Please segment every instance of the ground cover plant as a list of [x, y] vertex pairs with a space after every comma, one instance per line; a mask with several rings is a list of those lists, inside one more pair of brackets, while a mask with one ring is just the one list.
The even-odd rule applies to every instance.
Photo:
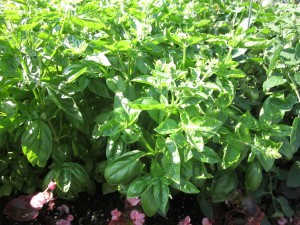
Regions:
[[[117, 191], [126, 198], [140, 198], [141, 209], [148, 218], [157, 215], [166, 216], [171, 207], [171, 199], [179, 193], [194, 195], [202, 214], [212, 223], [243, 224], [270, 224], [299, 223], [300, 164], [298, 151], [300, 144], [300, 77], [299, 6], [295, 4], [262, 4], [256, 1], [238, 1], [216, 0], [193, 1], [175, 0], [168, 1], [158, 0], [98, 1], [94, 0], [56, 1], [11, 0], [1, 3], [0, 7], [0, 196], [32, 194], [46, 188], [51, 181], [57, 184], [54, 194], [60, 199], [67, 200], [75, 199], [82, 193], [101, 195]], [[228, 208], [226, 215], [219, 215], [217, 207], [226, 203]]]

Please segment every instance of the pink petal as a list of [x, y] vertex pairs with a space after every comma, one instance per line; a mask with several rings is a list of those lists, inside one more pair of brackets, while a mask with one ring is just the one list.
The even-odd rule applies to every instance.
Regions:
[[67, 220], [70, 221], [70, 222], [74, 220], [74, 216], [72, 214], [68, 214], [67, 216]]
[[132, 220], [136, 220], [137, 216], [138, 218], [139, 212], [136, 210], [132, 210], [130, 213], [130, 217]]
[[50, 181], [49, 185], [48, 183], [48, 187], [52, 192], [56, 187], [56, 182]]
[[41, 209], [46, 202], [45, 197], [44, 199], [44, 194], [41, 192], [37, 194], [32, 197], [30, 203], [31, 206], [36, 209]]
[[140, 203], [140, 199], [137, 197], [133, 197], [135, 198], [127, 198], [127, 201], [133, 206], [135, 206]]
[[212, 225], [209, 220], [208, 218], [204, 217], [202, 220], [202, 225]]
[[122, 213], [116, 208], [117, 209], [115, 209], [111, 211], [112, 219], [113, 220], [118, 220]]

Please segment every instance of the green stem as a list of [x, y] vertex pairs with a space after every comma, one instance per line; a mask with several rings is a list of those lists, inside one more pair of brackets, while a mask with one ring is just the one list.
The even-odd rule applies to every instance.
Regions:
[[51, 130], [54, 137], [54, 141], [58, 143], [59, 145], [59, 137], [58, 137], [56, 132], [51, 122], [49, 121], [48, 120], [48, 124]]
[[185, 68], [186, 60], [186, 52], [187, 46], [185, 43], [183, 46], [183, 53], [182, 66], [183, 70]]
[[143, 135], [141, 136], [142, 140], [148, 149], [148, 151], [149, 149], [151, 153], [155, 153], [155, 151], [150, 145], [146, 139], [145, 139]]
[[297, 89], [297, 85], [295, 81], [290, 75], [291, 74], [287, 73], [288, 78], [290, 79], [291, 83], [290, 82], [291, 87], [295, 92], [299, 102], [300, 102], [300, 95]]

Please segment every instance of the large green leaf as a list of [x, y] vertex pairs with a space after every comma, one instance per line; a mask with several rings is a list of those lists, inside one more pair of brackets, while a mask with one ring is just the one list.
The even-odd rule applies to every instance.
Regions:
[[109, 183], [114, 184], [125, 184], [129, 183], [141, 173], [143, 169], [143, 165], [139, 160], [139, 158], [143, 157], [145, 153], [137, 150], [135, 150], [126, 153], [109, 163], [106, 169], [104, 174], [105, 178]]
[[289, 171], [288, 173], [287, 180], [287, 186], [290, 187], [300, 187], [300, 161], [296, 161], [292, 166]]
[[230, 170], [221, 170], [223, 171], [218, 171], [214, 176], [211, 186], [211, 194], [213, 202], [223, 202], [228, 199], [231, 193], [236, 189], [238, 181], [235, 172]]
[[48, 93], [52, 101], [62, 110], [69, 116], [73, 119], [81, 124], [82, 122], [83, 124], [83, 119], [82, 115], [77, 106], [75, 102], [72, 97], [71, 97], [51, 88], [47, 88]]
[[151, 184], [147, 189], [141, 196], [141, 200], [143, 209], [147, 216], [151, 217], [152, 216], [159, 210], [159, 203], [156, 198], [154, 194], [154, 188]]
[[24, 132], [22, 136], [21, 143], [23, 152], [26, 156], [30, 163], [31, 163], [35, 166], [44, 167], [46, 164], [51, 154], [52, 148], [52, 134], [51, 130], [47, 124], [42, 121], [43, 120], [38, 119], [38, 120], [29, 121]]
[[151, 178], [152, 177], [148, 174], [138, 178], [132, 182], [131, 183], [127, 191], [127, 197], [131, 198], [141, 196], [146, 190], [151, 183], [150, 184]]
[[282, 120], [285, 114], [285, 112], [291, 110], [293, 106], [297, 101], [297, 98], [293, 95], [289, 94], [286, 98], [283, 94], [279, 94], [275, 95], [275, 94], [267, 98], [263, 104], [263, 106], [260, 112], [260, 115], [259, 120], [265, 123], [271, 124], [278, 123]]
[[170, 192], [169, 187], [169, 183], [166, 177], [163, 177], [156, 180], [157, 182], [154, 181], [153, 188], [153, 193], [155, 201], [158, 203], [160, 212], [164, 215], [168, 214], [167, 213], [167, 208], [169, 200]]
[[180, 184], [180, 173], [181, 161], [179, 151], [177, 146], [173, 140], [169, 139], [166, 140], [166, 145], [167, 151], [163, 158], [162, 159], [162, 164], [166, 173], [168, 177], [174, 181], [175, 183]]

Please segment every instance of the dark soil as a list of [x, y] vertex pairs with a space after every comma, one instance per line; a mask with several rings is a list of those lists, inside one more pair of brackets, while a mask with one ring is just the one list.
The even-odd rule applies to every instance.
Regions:
[[[59, 199], [55, 200], [55, 205], [58, 206], [65, 204], [69, 206], [70, 212], [74, 217], [74, 221], [72, 221], [72, 225], [107, 225], [111, 218], [110, 210], [117, 208], [121, 211], [123, 211], [125, 199], [117, 193], [109, 194], [105, 195], [99, 194], [92, 196], [82, 193], [76, 201], [68, 201]], [[197, 203], [196, 195], [188, 195], [181, 193], [175, 196], [174, 196], [170, 203], [170, 208], [166, 217], [166, 218], [159, 215], [146, 219], [145, 225], [177, 225], [179, 221], [183, 219], [188, 215], [191, 217], [191, 221], [193, 225], [200, 225], [202, 220], [203, 216]], [[17, 222], [2, 213], [6, 203], [13, 199], [12, 197], [2, 197], [0, 200], [0, 225], [53, 225], [60, 217], [59, 210], [48, 211], [46, 207], [42, 209], [37, 219], [27, 222]], [[61, 218], [65, 218], [63, 214]]]

